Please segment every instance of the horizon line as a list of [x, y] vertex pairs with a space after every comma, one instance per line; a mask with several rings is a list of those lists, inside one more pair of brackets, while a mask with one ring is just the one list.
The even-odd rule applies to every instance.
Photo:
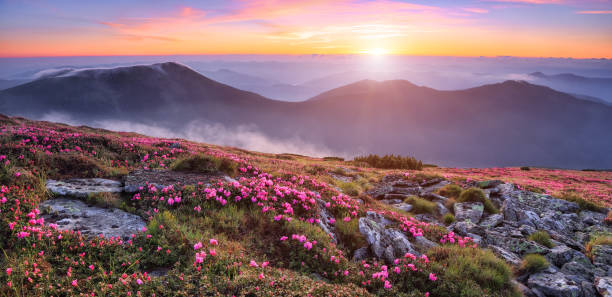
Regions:
[[[60, 55], [38, 56], [0, 56], [0, 59], [16, 59], [39, 58], [59, 58], [82, 57], [156, 57], [193, 56], [290, 56], [294, 57], [307, 56], [361, 56], [366, 57], [374, 55], [364, 53], [329, 54], [314, 53], [294, 54], [276, 54], [272, 53], [268, 54], [255, 53], [230, 53], [226, 54], [218, 53], [205, 53], [201, 54], [133, 54], [101, 55]], [[385, 54], [378, 57], [444, 57], [467, 58], [516, 58], [539, 59], [562, 59], [585, 60], [612, 60], [612, 56], [608, 57], [598, 57], [582, 58], [574, 57], [552, 56], [528, 56], [506, 55], [496, 55], [492, 56], [484, 55], [431, 55], [409, 54]]]

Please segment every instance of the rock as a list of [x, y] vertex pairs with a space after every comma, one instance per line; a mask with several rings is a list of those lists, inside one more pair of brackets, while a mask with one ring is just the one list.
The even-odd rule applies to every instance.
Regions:
[[607, 276], [609, 277], [596, 277], [594, 283], [596, 289], [599, 294], [604, 297], [612, 297], [612, 276]]
[[593, 271], [595, 267], [585, 258], [583, 259], [577, 258], [565, 264], [561, 267], [561, 272], [567, 275], [567, 277], [571, 279], [576, 282], [587, 281], [592, 282], [594, 276]]
[[170, 145], [170, 148], [179, 149], [181, 148], [181, 144], [177, 142], [173, 143]]
[[385, 194], [383, 197], [384, 200], [399, 200], [400, 202], [409, 197], [409, 195], [397, 194]]
[[436, 210], [438, 214], [438, 215], [443, 216], [448, 213], [449, 213], [448, 209], [442, 203], [438, 202], [436, 204]]
[[518, 229], [524, 237], [527, 237], [532, 234], [538, 231], [532, 226], [530, 225], [521, 225]]
[[590, 211], [580, 211], [579, 217], [582, 222], [587, 225], [592, 225], [601, 224], [604, 220], [606, 217], [606, 215], [602, 213]]
[[522, 259], [518, 256], [517, 255], [502, 248], [498, 246], [493, 245], [489, 245], [488, 248], [497, 256], [504, 260], [508, 263], [512, 265], [517, 266], [521, 265]]
[[[484, 238], [487, 245], [493, 245], [501, 247], [508, 251], [516, 254], [522, 257], [526, 254], [531, 254], [535, 253], [540, 254], [547, 254], [549, 251], [549, 249], [539, 244], [520, 237], [511, 237], [509, 232], [502, 232], [486, 229]], [[511, 229], [510, 229], [512, 231], [516, 231]]]
[[412, 210], [413, 206], [409, 204], [405, 203], [399, 203], [395, 204], [392, 204], [392, 206], [403, 211], [408, 212], [411, 210]]
[[600, 268], [607, 272], [607, 271], [612, 270], [612, 245], [596, 245], [591, 248], [591, 252], [593, 263], [596, 267]]
[[55, 180], [47, 180], [46, 187], [49, 191], [57, 195], [84, 198], [93, 193], [111, 192], [115, 193], [118, 192], [122, 192], [122, 182], [98, 178], [84, 178], [82, 179], [70, 179], [61, 181]]
[[543, 272], [530, 275], [528, 282], [528, 287], [536, 289], [544, 294], [544, 296], [565, 297], [579, 297], [583, 296], [580, 285], [566, 278], [565, 274], [559, 273], [549, 273]]
[[474, 223], [478, 223], [479, 222], [484, 210], [484, 205], [480, 202], [466, 202], [462, 203], [455, 203], [454, 206], [455, 220], [460, 221], [469, 220]]
[[335, 226], [329, 222], [332, 217], [333, 219], [333, 215], [329, 213], [329, 212], [325, 206], [325, 202], [323, 200], [317, 199], [317, 202], [319, 206], [320, 211], [319, 212], [320, 218], [318, 223], [322, 230], [330, 236], [333, 243], [337, 243], [337, 238], [335, 232]]
[[45, 201], [38, 206], [43, 212], [43, 217], [48, 222], [57, 224], [59, 230], [80, 230], [82, 234], [96, 236], [101, 234], [108, 238], [118, 236], [124, 239], [129, 238], [131, 234], [136, 234], [146, 225], [145, 221], [137, 215], [131, 214], [118, 209], [111, 209], [88, 206], [80, 200], [60, 198]]
[[463, 236], [467, 236], [472, 233], [475, 234], [484, 234], [484, 228], [481, 227], [475, 224], [468, 220], [464, 221], [459, 221], [455, 223], [452, 225], [452, 229], [458, 234]]
[[380, 200], [382, 203], [390, 205], [391, 204], [397, 204], [402, 203], [403, 200], [397, 199], [387, 199], [385, 194], [385, 198], [384, 200]]
[[367, 259], [371, 256], [369, 247], [365, 246], [367, 247], [362, 247], [354, 251], [353, 257], [352, 260], [356, 262], [358, 262]]
[[[390, 193], [393, 189], [391, 185], [383, 183], [378, 185], [371, 189], [367, 191], [365, 193], [375, 199], [379, 199], [384, 198], [385, 195]], [[384, 177], [383, 180], [384, 182]]]
[[431, 201], [442, 202], [444, 202], [448, 200], [448, 198], [434, 193], [423, 192], [425, 193], [421, 193], [420, 196]]
[[517, 218], [519, 222], [519, 224], [524, 225], [529, 225], [535, 227], [539, 225], [540, 218], [538, 214], [532, 211], [528, 210], [527, 210], [522, 211], [517, 213]]
[[572, 249], [565, 245], [559, 245], [554, 247], [553, 247], [547, 255], [550, 263], [558, 267], [562, 267], [565, 264], [571, 261], [579, 252]]
[[413, 243], [416, 249], [421, 252], [424, 253], [428, 250], [433, 247], [438, 246], [438, 244], [434, 242], [429, 240], [426, 238], [422, 236], [416, 236], [418, 237], [414, 238]]
[[410, 195], [419, 195], [421, 192], [421, 187], [393, 187], [391, 192], [389, 193], [393, 194]]
[[427, 193], [431, 193], [438, 190], [439, 189], [450, 183], [450, 182], [446, 180], [443, 180], [435, 184], [428, 186], [424, 186], [423, 191], [423, 192]]
[[383, 227], [391, 224], [392, 222], [384, 217], [384, 216], [378, 213], [371, 211], [367, 211], [366, 213], [366, 217], [371, 220], [383, 226]]
[[485, 218], [480, 222], [480, 226], [487, 228], [492, 228], [497, 226], [502, 223], [503, 219], [503, 215], [501, 214], [494, 214]]
[[538, 297], [537, 295], [533, 293], [533, 291], [521, 283], [514, 280], [512, 280], [512, 284], [522, 293], [522, 296], [529, 297]]
[[385, 224], [378, 223], [373, 219], [366, 217], [359, 218], [359, 229], [366, 239], [374, 256], [380, 259], [384, 259], [388, 263], [392, 263], [397, 258], [403, 257], [408, 252], [418, 255], [421, 254], [415, 251], [407, 237], [404, 233], [398, 230], [390, 228], [385, 228]]
[[592, 282], [584, 281], [583, 280], [580, 284], [582, 291], [582, 295], [585, 296], [597, 296], [596, 288]]
[[436, 177], [431, 179], [425, 180], [424, 180], [418, 184], [421, 185], [419, 186], [426, 187], [438, 184], [444, 181], [444, 179], [439, 177]]

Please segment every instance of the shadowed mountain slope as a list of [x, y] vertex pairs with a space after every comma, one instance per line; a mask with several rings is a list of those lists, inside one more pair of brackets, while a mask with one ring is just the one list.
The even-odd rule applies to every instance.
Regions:
[[278, 139], [299, 139], [350, 155], [369, 152], [382, 154], [387, 153], [412, 154], [425, 161], [450, 166], [495, 166], [530, 165], [577, 168], [612, 168], [612, 106], [577, 99], [571, 95], [524, 82], [510, 81], [457, 91], [440, 91], [399, 80], [381, 82], [366, 80], [331, 90], [304, 102], [279, 102], [213, 81], [184, 66], [172, 62], [154, 65], [75, 71], [38, 80], [0, 92], [0, 109], [5, 113], [40, 118], [51, 112], [62, 113], [77, 121], [90, 124], [100, 120], [115, 120], [132, 121], [179, 131], [194, 122], [218, 123], [227, 127], [248, 126], [256, 128], [268, 137]]

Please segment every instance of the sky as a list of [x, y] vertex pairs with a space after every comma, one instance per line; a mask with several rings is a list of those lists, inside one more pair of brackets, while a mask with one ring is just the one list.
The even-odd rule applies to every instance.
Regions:
[[452, 56], [509, 56], [532, 57], [612, 58], [612, 0], [470, 0], [464, 1], [334, 0], [222, 0], [200, 1], [119, 0], [87, 1], [0, 0], [0, 57], [95, 56], [118, 55], [188, 55], [211, 54], [344, 54]]

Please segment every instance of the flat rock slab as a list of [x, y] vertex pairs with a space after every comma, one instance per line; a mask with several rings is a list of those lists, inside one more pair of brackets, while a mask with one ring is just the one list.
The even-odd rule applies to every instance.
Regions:
[[166, 170], [136, 170], [124, 177], [124, 191], [133, 193], [140, 191], [140, 188], [144, 188], [148, 184], [161, 188], [171, 185], [177, 184], [186, 185], [194, 185], [200, 182], [204, 184], [210, 183], [215, 180], [222, 179], [229, 182], [231, 179], [225, 175], [218, 173], [207, 174]]
[[79, 200], [63, 198], [58, 198], [45, 201], [38, 206], [42, 212], [46, 222], [54, 223], [58, 225], [58, 230], [70, 230], [81, 231], [82, 234], [96, 236], [100, 234], [107, 238], [119, 236], [124, 239], [129, 238], [131, 234], [136, 234], [146, 225], [145, 221], [139, 216], [117, 209], [111, 209], [89, 206]]
[[47, 180], [46, 187], [49, 191], [57, 195], [65, 196], [69, 196], [81, 198], [87, 197], [90, 193], [113, 192], [122, 192], [123, 190], [122, 183], [118, 181], [98, 178], [83, 178], [81, 179], [71, 179], [59, 181], [57, 180]]

